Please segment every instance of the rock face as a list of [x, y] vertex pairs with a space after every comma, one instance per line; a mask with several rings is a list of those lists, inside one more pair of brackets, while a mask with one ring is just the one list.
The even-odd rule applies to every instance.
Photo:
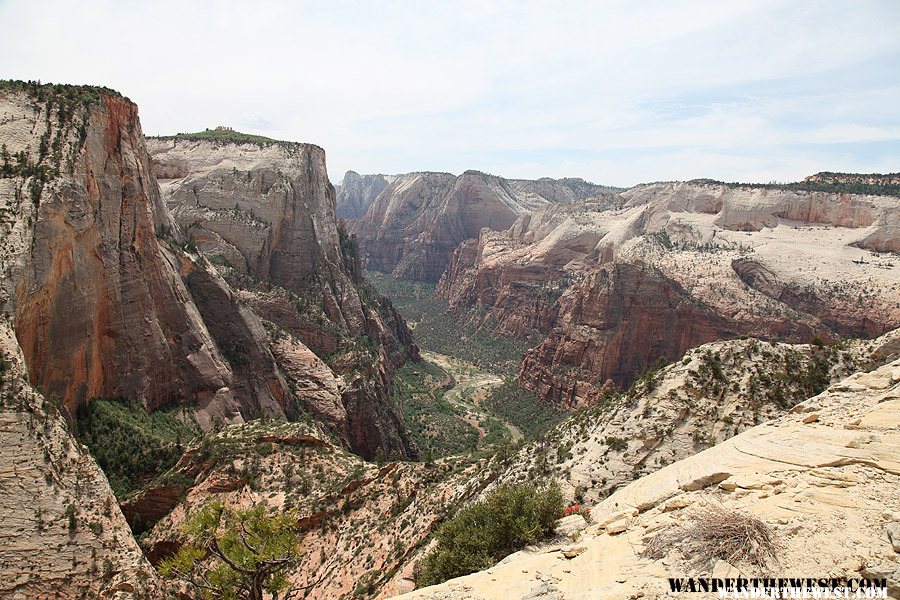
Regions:
[[561, 406], [577, 407], [595, 404], [606, 380], [625, 382], [661, 356], [670, 360], [681, 356], [688, 349], [701, 343], [735, 335], [738, 328], [705, 306], [696, 302], [676, 283], [648, 270], [625, 262], [591, 272], [560, 299], [560, 317], [547, 339], [523, 358], [519, 379], [526, 386], [537, 391], [540, 397]]
[[548, 336], [542, 344], [525, 355], [519, 379], [546, 400], [566, 406], [588, 405], [601, 397], [603, 385], [624, 388], [656, 358], [676, 359], [689, 347], [721, 338], [742, 335], [798, 341], [849, 335], [875, 336], [900, 325], [900, 268], [870, 247], [876, 238], [883, 247], [899, 242], [890, 232], [899, 225], [893, 197], [766, 189], [742, 189], [700, 182], [643, 185], [619, 194], [577, 204], [546, 207], [519, 219], [507, 232], [482, 231], [477, 241], [460, 245], [437, 289], [456, 310], [483, 315], [483, 323], [499, 332], [516, 335], [535, 330]]
[[0, 596], [11, 599], [63, 597], [126, 598], [163, 596], [157, 576], [134, 540], [105, 477], [95, 462], [71, 436], [65, 419], [56, 406], [34, 390], [27, 382], [24, 359], [9, 323], [5, 319], [0, 325], [0, 351], [3, 367], [0, 374], [0, 500]]
[[380, 174], [370, 175], [361, 175], [353, 171], [347, 171], [341, 183], [335, 186], [336, 192], [336, 215], [338, 219], [358, 219], [362, 218], [381, 193], [394, 178]]
[[[408, 329], [393, 307], [362, 279], [356, 241], [336, 225], [335, 192], [327, 177], [324, 151], [315, 145], [284, 142], [230, 142], [178, 136], [148, 139], [147, 144], [166, 204], [192, 245], [221, 271], [236, 294], [233, 299], [205, 274], [196, 270], [185, 277], [202, 311], [232, 330], [236, 312], [256, 313], [264, 325], [253, 325], [258, 334], [233, 339], [234, 331], [221, 335], [222, 327], [210, 325], [210, 329], [236, 373], [261, 404], [280, 405], [290, 414], [292, 410], [281, 398], [297, 395], [307, 410], [325, 418], [332, 430], [354, 450], [371, 459], [379, 448], [403, 456], [416, 456], [389, 395], [393, 370], [419, 354]], [[271, 365], [267, 348], [255, 349], [264, 327], [270, 343], [275, 343], [275, 360], [290, 389], [287, 393]], [[321, 369], [323, 363], [310, 360], [307, 347], [325, 359], [334, 375], [328, 376]], [[299, 373], [300, 365], [313, 367], [310, 374]], [[342, 407], [336, 405], [333, 393], [339, 390]]]
[[[718, 445], [641, 478], [608, 497], [591, 511], [595, 522], [577, 543], [586, 550], [568, 561], [559, 550], [548, 547], [514, 554], [493, 568], [406, 595], [401, 598], [455, 599], [470, 598], [498, 599], [530, 597], [541, 586], [560, 598], [669, 598], [668, 576], [747, 577], [769, 576], [774, 568], [796, 573], [836, 573], [840, 576], [886, 578], [892, 598], [900, 592], [900, 574], [890, 532], [900, 507], [896, 491], [900, 485], [900, 439], [897, 434], [900, 413], [900, 360], [870, 372], [854, 374], [794, 408], [793, 412], [750, 429]], [[770, 529], [776, 552], [763, 566], [682, 553], [678, 543], [668, 543], [647, 557], [640, 555], [658, 534], [702, 524], [703, 510], [716, 507], [757, 518]], [[838, 534], [848, 543], [828, 543]], [[812, 411], [820, 416], [812, 422], [807, 417]]]
[[397, 176], [378, 197], [361, 220], [350, 224], [350, 228], [359, 238], [363, 268], [391, 273], [398, 278], [426, 281], [437, 281], [445, 269], [454, 250], [464, 240], [477, 237], [482, 228], [505, 230], [519, 217], [547, 204], [569, 202], [609, 192], [611, 188], [590, 184], [579, 179], [509, 180], [474, 171], [468, 171], [458, 177], [447, 173], [413, 173]]
[[0, 136], [15, 164], [4, 156], [4, 176], [0, 181], [0, 201], [4, 210], [3, 272], [2, 298], [4, 313], [12, 317], [33, 385], [63, 400], [70, 413], [94, 396], [138, 398], [149, 410], [174, 401], [197, 401], [201, 413], [229, 421], [240, 419], [239, 408], [228, 387], [230, 373], [170, 260], [158, 244], [156, 233], [168, 231], [177, 236], [161, 201], [144, 146], [135, 104], [114, 94], [81, 87], [84, 101], [72, 100], [78, 92], [46, 86], [0, 89]]

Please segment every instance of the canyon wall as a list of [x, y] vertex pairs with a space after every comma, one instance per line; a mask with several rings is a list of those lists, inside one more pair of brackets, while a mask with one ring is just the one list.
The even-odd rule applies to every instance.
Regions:
[[160, 206], [142, 144], [134, 105], [107, 89], [0, 83], [0, 137], [3, 141], [0, 173], [0, 435], [0, 596], [12, 598], [88, 597], [107, 598], [159, 597], [164, 594], [156, 574], [134, 540], [103, 472], [70, 433], [75, 409], [94, 395], [129, 394], [151, 408], [178, 398], [196, 398], [211, 413], [227, 419], [237, 413], [225, 383], [228, 372], [202, 327], [193, 327], [200, 320], [176, 273], [155, 243], [155, 229], [171, 226]]
[[437, 289], [459, 313], [481, 315], [482, 325], [501, 333], [522, 336], [529, 331], [538, 331], [547, 338], [524, 356], [519, 380], [546, 401], [571, 407], [595, 403], [606, 387], [626, 388], [642, 370], [661, 357], [672, 361], [696, 344], [743, 335], [800, 342], [819, 336], [826, 340], [842, 336], [877, 336], [900, 324], [900, 268], [882, 250], [900, 242], [896, 199], [885, 196], [735, 187], [699, 182], [642, 185], [617, 195], [574, 204], [547, 207], [523, 216], [505, 232], [483, 230], [477, 240], [459, 245]]
[[120, 96], [91, 88], [41, 86], [0, 91], [0, 137], [5, 140], [4, 176], [0, 181], [0, 200], [4, 209], [3, 312], [12, 318], [32, 383], [46, 393], [59, 397], [72, 414], [90, 398], [124, 396], [141, 401], [149, 410], [176, 401], [196, 402], [201, 413], [229, 421], [240, 420], [239, 407], [229, 389], [230, 372], [166, 252], [158, 244], [156, 234], [165, 230], [177, 235], [160, 198], [144, 146], [136, 106]]
[[[391, 374], [408, 359], [418, 358], [418, 350], [407, 327], [391, 305], [363, 280], [356, 240], [336, 224], [336, 196], [327, 176], [324, 151], [315, 145], [285, 142], [237, 142], [177, 136], [146, 140], [166, 204], [186, 236], [187, 244], [217, 266], [236, 293], [237, 302], [262, 318], [282, 371], [297, 373], [296, 352], [286, 352], [290, 346], [305, 357], [300, 363], [308, 362], [307, 348], [323, 359], [338, 378], [343, 410], [337, 410], [330, 398], [325, 404], [314, 399], [305, 406], [315, 414], [331, 414], [333, 431], [348, 441], [351, 448], [370, 458], [379, 449], [403, 456], [416, 456], [390, 397]], [[201, 309], [217, 287], [189, 283]], [[252, 353], [240, 348], [238, 357], [252, 362]], [[298, 382], [288, 381], [288, 385], [297, 389]]]
[[474, 171], [468, 171], [459, 176], [443, 173], [412, 173], [396, 176], [370, 207], [363, 218], [348, 225], [359, 240], [364, 268], [390, 273], [397, 278], [436, 282], [444, 271], [455, 248], [464, 240], [477, 237], [482, 228], [505, 231], [519, 217], [547, 204], [571, 202], [610, 192], [611, 188], [591, 184], [579, 179], [510, 180]]

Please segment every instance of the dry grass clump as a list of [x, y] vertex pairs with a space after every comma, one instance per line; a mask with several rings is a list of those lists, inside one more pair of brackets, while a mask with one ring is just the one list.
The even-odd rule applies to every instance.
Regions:
[[709, 568], [718, 560], [723, 560], [733, 565], [746, 564], [763, 567], [769, 559], [776, 559], [775, 547], [772, 529], [767, 524], [755, 517], [717, 505], [707, 505], [695, 511], [690, 517], [688, 523], [674, 525], [660, 532], [648, 542], [641, 554], [644, 558], [661, 559], [672, 549], [676, 548], [698, 568]]

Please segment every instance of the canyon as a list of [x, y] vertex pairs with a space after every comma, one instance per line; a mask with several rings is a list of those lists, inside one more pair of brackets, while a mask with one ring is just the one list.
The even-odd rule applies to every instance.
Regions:
[[689, 348], [718, 339], [750, 336], [799, 342], [818, 338], [830, 340], [845, 336], [878, 336], [900, 324], [900, 271], [880, 239], [896, 240], [896, 200], [888, 196], [824, 193], [728, 186], [703, 181], [644, 185], [595, 201], [546, 207], [522, 217], [504, 233], [486, 230], [458, 247], [437, 289], [461, 315], [476, 309], [485, 328], [519, 337], [533, 331], [547, 337], [523, 358], [519, 379], [546, 401], [571, 408], [595, 404], [605, 389], [627, 387], [644, 369], [660, 359], [675, 360]]
[[[707, 180], [645, 184], [623, 189], [572, 179], [507, 179], [479, 172], [364, 175], [349, 170], [337, 187], [330, 183], [322, 147], [243, 134], [227, 127], [145, 138], [134, 102], [107, 88], [2, 81], [0, 88], [0, 315], [0, 596], [14, 598], [191, 598], [186, 584], [161, 577], [157, 568], [187, 542], [186, 522], [211, 502], [296, 516], [303, 551], [284, 580], [309, 598], [663, 598], [666, 574], [765, 575], [761, 566], [719, 560], [700, 567], [679, 545], [654, 550], [654, 537], [696, 523], [711, 504], [758, 518], [773, 531], [780, 566], [818, 576], [820, 571], [885, 579], [897, 595], [900, 455], [900, 218], [895, 175], [820, 173], [794, 184], [729, 184]], [[416, 591], [416, 565], [437, 547], [442, 525], [501, 485], [554, 480], [566, 501], [593, 507], [590, 524], [577, 513], [558, 521], [556, 537], [515, 552], [490, 569]], [[849, 543], [826, 543], [839, 531]]]

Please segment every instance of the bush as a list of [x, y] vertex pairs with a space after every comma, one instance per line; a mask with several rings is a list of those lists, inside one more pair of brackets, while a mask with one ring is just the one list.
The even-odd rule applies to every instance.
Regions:
[[494, 490], [483, 500], [461, 510], [435, 533], [438, 545], [416, 565], [414, 575], [417, 587], [432, 585], [490, 567], [505, 556], [551, 534], [556, 520], [563, 509], [563, 499], [558, 485], [504, 484]]
[[623, 451], [628, 449], [628, 443], [625, 439], [614, 436], [607, 436], [605, 442], [608, 447], [614, 451]]

